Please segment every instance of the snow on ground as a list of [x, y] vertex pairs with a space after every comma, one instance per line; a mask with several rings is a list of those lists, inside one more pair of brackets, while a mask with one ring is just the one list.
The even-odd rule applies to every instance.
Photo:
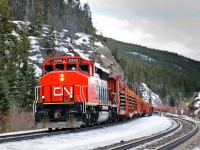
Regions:
[[89, 54], [85, 54], [84, 51], [85, 50], [75, 49], [73, 50], [78, 53], [81, 57], [87, 60], [89, 60]]
[[133, 52], [128, 52], [136, 56], [140, 56], [143, 60], [150, 61], [156, 62], [155, 61], [155, 59], [151, 58], [150, 57], [139, 53]]
[[[196, 115], [200, 112], [200, 91], [195, 98], [195, 99], [197, 102], [193, 105], [198, 108], [195, 112], [194, 110], [194, 114]], [[197, 101], [198, 99], [199, 101]]]
[[42, 75], [42, 69], [38, 67], [38, 66], [34, 64], [35, 71], [35, 75], [38, 77]]
[[43, 63], [45, 61], [41, 55], [42, 54], [40, 54], [33, 56], [29, 56], [29, 57], [32, 61], [36, 61], [40, 63]]
[[102, 146], [108, 145], [114, 143], [119, 142], [122, 140], [129, 140], [141, 137], [150, 135], [154, 133], [157, 133], [166, 129], [170, 127], [172, 124], [171, 120], [165, 117], [156, 116], [152, 116], [150, 117], [142, 117], [127, 123], [106, 128], [87, 131], [82, 132], [78, 133], [73, 133], [65, 135], [61, 135], [49, 137], [46, 137], [39, 139], [24, 141], [9, 143], [0, 144], [0, 149], [9, 150], [19, 150], [17, 149], [24, 150], [30, 149], [35, 150], [55, 150], [53, 149], [60, 150], [72, 149], [81, 150], [90, 149]]
[[85, 44], [90, 44], [89, 37], [90, 39], [90, 36], [83, 33], [76, 33], [75, 35], [78, 36], [78, 39], [73, 41], [78, 45]]
[[101, 42], [94, 42], [94, 45], [101, 47], [104, 47]]
[[195, 96], [195, 100], [200, 99], [200, 91], [197, 96], [196, 98]]
[[148, 87], [145, 83], [141, 83], [140, 85], [140, 89], [142, 93], [142, 99], [145, 101], [149, 103], [150, 98], [152, 102], [152, 105], [162, 105], [162, 102], [159, 96], [153, 92], [152, 91], [152, 90], [148, 88]]
[[61, 45], [60, 50], [61, 50], [65, 52], [66, 53], [70, 52], [69, 51], [68, 48], [62, 47]]
[[37, 44], [37, 40], [38, 38], [33, 36], [29, 36], [29, 40], [31, 41], [31, 45], [33, 45]]

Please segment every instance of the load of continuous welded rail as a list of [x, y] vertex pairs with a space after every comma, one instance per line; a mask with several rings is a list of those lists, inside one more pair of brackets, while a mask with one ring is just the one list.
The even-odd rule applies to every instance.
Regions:
[[152, 105], [142, 100], [138, 95], [128, 88], [119, 75], [110, 76], [109, 71], [103, 68], [98, 64], [78, 56], [63, 56], [61, 57], [54, 57], [45, 61], [42, 66], [42, 75], [39, 82], [41, 84], [35, 88], [35, 98], [34, 109], [36, 125], [40, 128], [65, 128], [85, 126], [106, 123], [110, 123], [145, 115], [151, 116], [153, 109]]

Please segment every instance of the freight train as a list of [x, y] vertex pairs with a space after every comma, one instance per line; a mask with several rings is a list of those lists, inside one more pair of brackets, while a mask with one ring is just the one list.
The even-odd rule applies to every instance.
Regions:
[[36, 126], [39, 128], [77, 128], [83, 126], [89, 126], [97, 124], [101, 124], [110, 123], [133, 118], [137, 116], [152, 115], [153, 108], [152, 105], [142, 100], [138, 95], [128, 88], [123, 80], [122, 80], [120, 75], [112, 75], [111, 77], [108, 70], [102, 67], [97, 63], [83, 58], [79, 56], [64, 56], [60, 57], [54, 57], [47, 60], [42, 64], [42, 75], [40, 79], [39, 84], [35, 89], [35, 95], [34, 110]]

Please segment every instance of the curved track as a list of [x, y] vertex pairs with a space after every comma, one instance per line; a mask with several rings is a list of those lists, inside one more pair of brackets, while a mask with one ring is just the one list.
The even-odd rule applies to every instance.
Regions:
[[[194, 126], [194, 127], [191, 131], [186, 134], [185, 134], [180, 137], [176, 139], [171, 141], [171, 142], [166, 143], [166, 144], [161, 146], [156, 149], [161, 150], [165, 150], [174, 148], [190, 138], [191, 137], [198, 132], [199, 128], [197, 124], [191, 121], [185, 120], [187, 121], [193, 124]], [[182, 119], [184, 120], [186, 119]]]
[[[114, 145], [114, 146], [112, 145], [104, 147], [103, 148], [103, 149], [116, 150], [123, 150], [133, 148], [133, 147], [139, 149], [157, 149], [161, 150], [166, 149], [171, 149], [175, 147], [191, 137], [192, 136], [198, 131], [198, 127], [197, 124], [187, 120], [183, 120], [189, 122], [193, 126], [191, 131], [187, 133], [183, 133], [183, 135], [178, 134], [178, 132], [180, 132], [183, 130], [185, 130], [184, 127], [182, 120], [177, 118], [172, 118], [177, 121], [177, 126], [173, 127], [173, 128], [161, 133], [151, 136], [147, 138], [135, 141], [136, 140], [126, 141], [120, 141], [122, 142]], [[164, 137], [175, 135], [177, 134], [177, 136], [181, 136], [179, 138], [175, 137], [175, 139], [174, 139], [169, 142], [167, 142], [167, 139]], [[171, 139], [169, 137], [168, 141]], [[96, 149], [100, 149], [102, 148], [98, 148]], [[162, 144], [165, 143], [167, 144]], [[163, 142], [160, 142], [161, 141]], [[151, 144], [148, 144], [149, 143]], [[157, 144], [154, 144], [155, 143]]]

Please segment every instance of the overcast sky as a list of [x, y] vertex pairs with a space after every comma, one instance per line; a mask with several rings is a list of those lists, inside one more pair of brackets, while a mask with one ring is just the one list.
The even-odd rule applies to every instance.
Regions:
[[200, 0], [80, 0], [83, 2], [88, 2], [91, 8], [92, 14], [93, 23], [98, 30], [98, 31], [102, 32], [104, 36], [110, 37], [122, 41], [142, 45], [152, 48], [158, 49], [165, 50], [177, 53], [184, 56], [200, 61]]

